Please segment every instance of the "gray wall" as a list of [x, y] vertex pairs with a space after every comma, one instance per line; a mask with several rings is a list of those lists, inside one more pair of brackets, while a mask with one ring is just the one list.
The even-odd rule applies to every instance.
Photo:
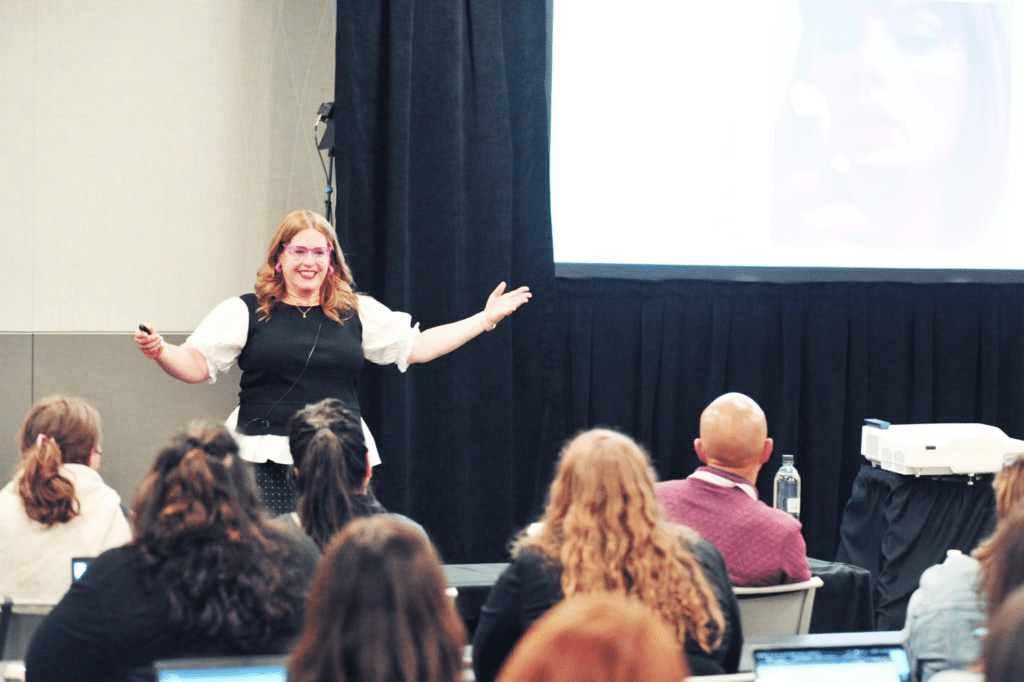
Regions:
[[[91, 402], [101, 412], [104, 434], [104, 455], [100, 472], [106, 482], [119, 492], [125, 504], [129, 504], [157, 449], [171, 432], [192, 420], [223, 421], [237, 403], [238, 381], [237, 367], [214, 384], [189, 385], [169, 379], [153, 362], [141, 357], [129, 334], [1, 334], [0, 339], [0, 371], [6, 379], [4, 390], [0, 394], [0, 432], [7, 435], [0, 453], [0, 471], [5, 481], [16, 470], [19, 456], [16, 444], [16, 436], [26, 412], [37, 399], [56, 393], [78, 396]], [[186, 337], [179, 333], [166, 336], [167, 342], [180, 343]]]
[[13, 438], [32, 402], [55, 392], [79, 396], [94, 402], [103, 416], [105, 437], [102, 474], [128, 504], [161, 439], [192, 418], [224, 419], [237, 398], [237, 374], [220, 378], [216, 384], [188, 386], [172, 380], [135, 350], [130, 333], [139, 322], [151, 323], [171, 341], [178, 342], [221, 300], [250, 290], [269, 237], [287, 212], [301, 207], [322, 211], [325, 180], [314, 142], [313, 122], [320, 103], [333, 100], [335, 0], [187, 0], [180, 2], [101, 0], [3, 0], [0, 4], [0, 262], [0, 440], [0, 474], [6, 480], [18, 460]]

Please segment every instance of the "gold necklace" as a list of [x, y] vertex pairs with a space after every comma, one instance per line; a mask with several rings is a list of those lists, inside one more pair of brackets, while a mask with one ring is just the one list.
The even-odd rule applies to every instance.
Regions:
[[302, 314], [303, 319], [306, 319], [308, 312], [310, 312], [315, 305], [310, 305], [306, 310], [302, 310], [302, 308], [298, 306], [295, 306], [298, 311]]

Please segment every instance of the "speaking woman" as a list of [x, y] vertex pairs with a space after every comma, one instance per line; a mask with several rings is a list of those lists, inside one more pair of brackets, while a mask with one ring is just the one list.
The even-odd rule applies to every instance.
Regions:
[[[364, 358], [378, 364], [396, 364], [402, 372], [411, 364], [429, 361], [454, 350], [498, 323], [532, 297], [526, 286], [507, 293], [503, 282], [490, 294], [484, 310], [463, 320], [420, 331], [407, 313], [394, 312], [372, 298], [355, 292], [353, 278], [331, 225], [322, 216], [310, 211], [296, 211], [285, 216], [269, 246], [266, 260], [258, 273], [254, 292], [220, 303], [181, 346], [168, 345], [150, 324], [135, 333], [135, 342], [144, 355], [155, 360], [166, 373], [188, 383], [211, 381], [237, 361], [242, 372], [239, 408], [228, 418], [228, 425], [239, 434], [242, 458], [253, 463], [263, 502], [276, 514], [294, 510], [294, 494], [285, 476], [293, 461], [289, 452], [286, 425], [290, 416], [306, 405], [334, 396], [358, 414], [357, 382]], [[375, 450], [371, 448], [371, 466], [380, 462]]]

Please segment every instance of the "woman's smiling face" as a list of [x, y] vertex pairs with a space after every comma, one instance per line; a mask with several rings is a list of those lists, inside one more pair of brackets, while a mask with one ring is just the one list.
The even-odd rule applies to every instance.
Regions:
[[[325, 235], [314, 229], [305, 229], [294, 236], [281, 252], [279, 262], [286, 289], [288, 295], [305, 300], [318, 295], [330, 267], [330, 246]], [[306, 252], [301, 256], [294, 254], [295, 246]], [[317, 257], [314, 249], [326, 252], [326, 256]]]

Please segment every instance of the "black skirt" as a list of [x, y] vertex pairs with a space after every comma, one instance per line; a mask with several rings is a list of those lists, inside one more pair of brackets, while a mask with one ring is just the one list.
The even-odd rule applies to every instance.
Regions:
[[294, 476], [290, 473], [292, 466], [269, 461], [261, 463], [250, 463], [252, 467], [259, 493], [260, 502], [274, 517], [296, 511], [296, 493], [294, 481]]

